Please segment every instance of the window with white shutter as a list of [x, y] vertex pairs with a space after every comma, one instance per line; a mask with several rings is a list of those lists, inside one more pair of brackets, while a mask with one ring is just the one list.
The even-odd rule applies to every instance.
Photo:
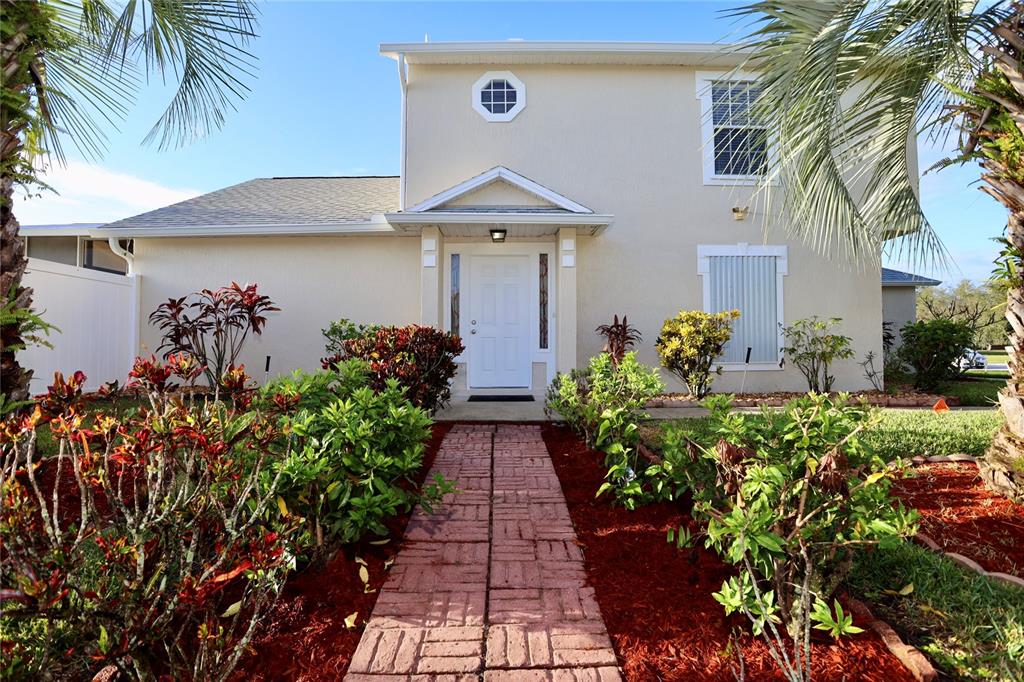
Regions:
[[745, 367], [764, 369], [778, 368], [781, 345], [781, 326], [783, 322], [782, 297], [783, 278], [787, 271], [786, 246], [754, 246], [740, 245], [702, 246], [698, 247], [698, 270], [703, 280], [704, 309], [711, 313], [737, 309], [741, 315], [733, 324], [733, 333], [719, 360], [724, 369], [741, 369]]

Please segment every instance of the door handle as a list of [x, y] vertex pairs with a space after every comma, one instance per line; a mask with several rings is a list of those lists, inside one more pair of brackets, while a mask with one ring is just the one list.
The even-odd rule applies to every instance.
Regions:
[[473, 335], [477, 334], [477, 329], [471, 329], [470, 333]]

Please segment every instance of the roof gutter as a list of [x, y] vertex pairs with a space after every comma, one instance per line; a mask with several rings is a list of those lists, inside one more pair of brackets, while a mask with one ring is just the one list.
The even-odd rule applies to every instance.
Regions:
[[394, 228], [389, 225], [383, 216], [374, 216], [367, 221], [315, 224], [266, 224], [244, 225], [200, 225], [153, 227], [136, 227], [98, 228], [90, 231], [95, 236], [114, 240], [128, 238], [195, 237], [266, 236], [293, 236], [395, 234]]
[[401, 93], [400, 136], [400, 193], [399, 204], [400, 210], [405, 210], [406, 206], [405, 200], [406, 194], [406, 155], [407, 119], [407, 103], [408, 71], [404, 52], [399, 52], [396, 57]]
[[114, 254], [124, 260], [127, 264], [126, 275], [130, 275], [134, 274], [134, 254], [130, 252], [126, 249], [121, 247], [120, 239], [116, 237], [108, 237], [108, 243], [109, 247]]

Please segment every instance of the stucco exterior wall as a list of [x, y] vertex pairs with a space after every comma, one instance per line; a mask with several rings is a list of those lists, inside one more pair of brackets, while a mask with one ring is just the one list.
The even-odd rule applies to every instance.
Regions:
[[242, 359], [251, 375], [262, 381], [265, 356], [271, 355], [271, 376], [296, 369], [317, 370], [325, 351], [321, 330], [333, 320], [344, 316], [354, 321], [402, 324], [420, 321], [420, 239], [407, 237], [375, 236], [371, 237], [301, 237], [161, 238], [135, 239], [135, 269], [143, 273], [140, 310], [142, 353], [154, 352], [161, 341], [159, 332], [148, 324], [147, 317], [162, 301], [198, 290], [226, 285], [233, 281], [258, 283], [262, 292], [271, 297], [282, 311], [271, 314], [264, 334], [247, 342]]
[[[600, 212], [615, 214], [615, 222], [602, 236], [577, 238], [577, 360], [580, 365], [602, 348], [593, 328], [625, 312], [645, 336], [640, 354], [645, 363], [658, 364], [653, 345], [662, 321], [681, 309], [696, 309], [702, 306], [702, 282], [696, 271], [698, 244], [788, 244], [789, 274], [784, 283], [785, 323], [814, 314], [844, 318], [840, 331], [852, 337], [857, 357], [834, 366], [838, 389], [868, 388], [856, 361], [871, 350], [880, 355], [881, 295], [877, 268], [859, 269], [819, 257], [802, 244], [775, 233], [765, 238], [750, 186], [704, 186], [701, 156], [701, 130], [695, 68], [674, 66], [506, 65], [412, 65], [407, 95], [406, 204], [410, 206], [494, 166], [502, 165]], [[511, 123], [486, 122], [471, 106], [472, 83], [489, 70], [510, 70], [526, 84], [528, 106]], [[801, 390], [807, 386], [795, 368], [782, 370], [749, 372], [744, 382], [742, 373], [728, 372], [717, 380], [715, 390]], [[746, 221], [734, 221], [731, 208], [750, 205], [752, 210]], [[681, 386], [670, 377], [670, 388]]]
[[905, 324], [916, 321], [916, 287], [905, 286], [895, 287], [888, 286], [881, 289], [882, 294], [883, 320], [890, 323], [892, 331], [895, 337], [894, 346], [899, 346], [901, 342], [900, 330]]

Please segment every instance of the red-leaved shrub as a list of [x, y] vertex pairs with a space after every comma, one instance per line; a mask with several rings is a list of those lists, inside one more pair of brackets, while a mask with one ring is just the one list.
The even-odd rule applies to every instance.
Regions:
[[427, 326], [409, 325], [401, 327], [393, 326], [381, 327], [364, 336], [343, 341], [344, 352], [325, 359], [323, 363], [325, 370], [348, 358], [359, 358], [369, 363], [374, 390], [384, 390], [388, 378], [395, 378], [405, 390], [406, 397], [415, 405], [432, 413], [450, 401], [450, 383], [457, 369], [454, 359], [465, 350], [459, 336]]
[[[0, 598], [5, 672], [24, 678], [87, 679], [98, 669], [113, 666], [128, 679], [225, 679], [235, 666], [260, 619], [273, 604], [293, 561], [286, 548], [295, 528], [289, 519], [270, 527], [277, 485], [267, 453], [289, 441], [278, 431], [279, 410], [291, 408], [289, 400], [269, 401], [265, 410], [239, 411], [236, 404], [174, 394], [174, 380], [192, 381], [198, 366], [193, 359], [175, 356], [167, 365], [140, 357], [132, 371], [130, 383], [147, 393], [148, 403], [106, 413], [82, 407], [82, 372], [66, 379], [58, 373], [49, 391], [33, 411], [0, 423]], [[42, 450], [40, 440], [54, 442]]]

